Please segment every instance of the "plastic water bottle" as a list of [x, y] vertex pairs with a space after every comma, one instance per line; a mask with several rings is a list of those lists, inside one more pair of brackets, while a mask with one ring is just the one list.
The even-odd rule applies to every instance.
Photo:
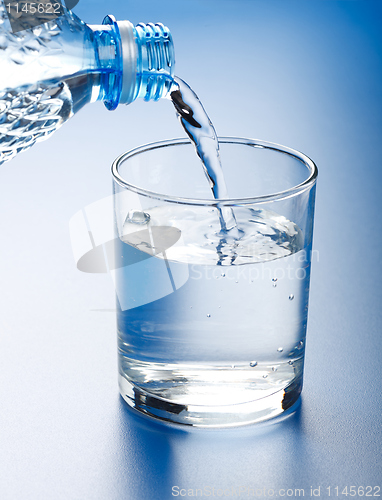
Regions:
[[128, 21], [117, 21], [111, 15], [105, 18], [102, 25], [87, 25], [72, 12], [64, 8], [64, 15], [46, 23], [17, 33], [12, 33], [4, 3], [0, 2], [0, 164], [48, 137], [87, 103], [102, 100], [110, 111], [120, 104], [129, 104], [138, 98], [157, 100], [167, 95], [172, 86], [174, 73], [174, 52], [172, 38], [168, 29], [161, 24], [139, 24], [134, 26]]

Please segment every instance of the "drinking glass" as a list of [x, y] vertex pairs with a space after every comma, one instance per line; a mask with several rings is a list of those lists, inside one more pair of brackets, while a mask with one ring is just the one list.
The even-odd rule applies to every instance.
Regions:
[[[317, 168], [307, 156], [290, 148], [258, 140], [225, 137], [218, 140], [229, 199], [214, 199], [202, 166], [188, 139], [177, 139], [145, 145], [121, 155], [113, 164], [115, 228], [116, 234], [114, 275], [117, 298], [117, 318], [120, 392], [127, 403], [138, 411], [163, 420], [202, 427], [220, 427], [240, 425], [267, 420], [293, 408], [301, 393], [306, 339], [315, 193]], [[222, 228], [222, 216], [235, 222], [227, 231]]]

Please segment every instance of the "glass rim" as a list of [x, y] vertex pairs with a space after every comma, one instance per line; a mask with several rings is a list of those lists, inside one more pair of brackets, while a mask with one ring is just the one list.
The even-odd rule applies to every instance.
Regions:
[[261, 140], [237, 137], [218, 137], [219, 144], [238, 144], [271, 150], [291, 156], [303, 163], [308, 169], [310, 174], [304, 181], [293, 187], [273, 194], [259, 196], [239, 198], [217, 199], [205, 199], [178, 197], [159, 193], [145, 189], [130, 183], [123, 179], [118, 170], [119, 166], [125, 161], [139, 154], [157, 149], [174, 146], [191, 145], [191, 140], [184, 138], [172, 139], [150, 143], [143, 145], [123, 153], [115, 159], [112, 164], [111, 171], [114, 181], [122, 187], [136, 193], [150, 198], [173, 203], [189, 205], [208, 206], [242, 206], [282, 200], [295, 196], [305, 191], [310, 188], [315, 184], [318, 174], [318, 170], [316, 164], [305, 154], [291, 148], [274, 143]]

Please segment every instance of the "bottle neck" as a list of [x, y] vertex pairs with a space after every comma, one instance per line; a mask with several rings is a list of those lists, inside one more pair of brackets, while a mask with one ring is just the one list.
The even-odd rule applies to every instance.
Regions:
[[167, 95], [171, 88], [173, 83], [175, 61], [173, 43], [170, 31], [161, 24], [139, 24], [134, 26], [128, 21], [116, 21], [113, 16], [107, 16], [104, 20], [102, 26], [90, 26], [93, 32], [96, 49], [97, 66], [100, 73], [99, 91], [98, 100], [103, 100], [108, 109], [113, 110], [120, 104], [129, 104], [139, 97], [147, 101], [152, 100], [158, 100]]

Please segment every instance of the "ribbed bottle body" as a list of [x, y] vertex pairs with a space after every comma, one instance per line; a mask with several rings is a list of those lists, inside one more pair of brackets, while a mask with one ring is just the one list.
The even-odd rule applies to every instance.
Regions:
[[138, 25], [134, 27], [127, 21], [118, 22], [111, 16], [106, 17], [103, 24], [98, 26], [88, 26], [73, 13], [64, 8], [64, 14], [52, 21], [30, 29], [12, 33], [4, 4], [0, 2], [0, 164], [48, 137], [86, 104], [99, 100], [103, 101], [108, 109], [113, 110], [120, 104], [128, 104], [139, 97], [149, 100], [156, 100], [165, 96], [171, 87], [174, 67], [174, 56], [171, 36], [167, 28], [159, 24]]

